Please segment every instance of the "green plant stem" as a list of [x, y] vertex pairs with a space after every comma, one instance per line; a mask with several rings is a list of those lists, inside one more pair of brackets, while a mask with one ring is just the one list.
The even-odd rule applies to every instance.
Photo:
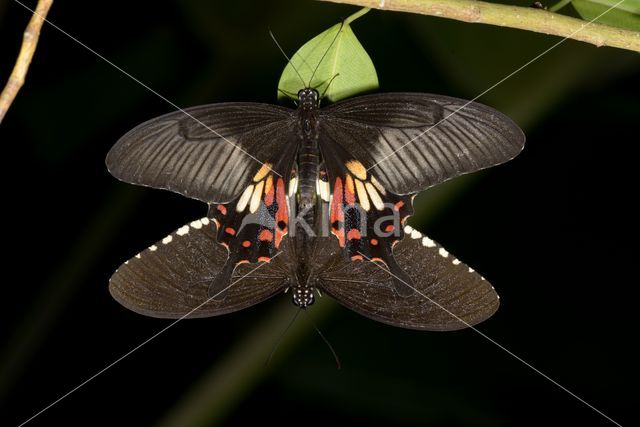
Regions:
[[479, 23], [526, 30], [546, 34], [559, 36], [592, 44], [599, 47], [607, 46], [640, 52], [640, 32], [617, 28], [556, 14], [545, 10], [489, 3], [475, 0], [320, 0], [338, 3], [343, 3], [372, 8], [415, 13], [452, 19], [472, 23]]
[[551, 12], [556, 12], [561, 9], [563, 8], [570, 3], [571, 3], [572, 0], [561, 0], [561, 1], [550, 7], [549, 7], [548, 11]]
[[362, 8], [361, 10], [357, 12], [345, 19], [345, 24], [349, 25], [349, 24], [362, 16], [370, 11], [370, 8]]

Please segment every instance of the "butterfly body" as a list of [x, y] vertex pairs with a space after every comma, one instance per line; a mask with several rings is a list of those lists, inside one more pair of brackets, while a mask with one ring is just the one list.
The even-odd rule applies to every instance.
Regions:
[[110, 290], [116, 299], [132, 310], [157, 317], [213, 316], [245, 308], [280, 292], [291, 290], [293, 303], [303, 308], [315, 303], [314, 292], [322, 291], [363, 315], [393, 325], [415, 329], [442, 330], [458, 329], [488, 318], [498, 307], [498, 295], [480, 275], [428, 238], [404, 223], [413, 212], [412, 199], [417, 192], [453, 177], [508, 161], [524, 147], [523, 132], [506, 116], [484, 105], [437, 95], [401, 93], [362, 96], [321, 108], [318, 92], [309, 87], [300, 91], [297, 110], [263, 104], [237, 103], [196, 107], [154, 119], [130, 131], [113, 147], [106, 159], [110, 172], [123, 181], [175, 191], [210, 204], [207, 217], [184, 226], [124, 264], [111, 278]]

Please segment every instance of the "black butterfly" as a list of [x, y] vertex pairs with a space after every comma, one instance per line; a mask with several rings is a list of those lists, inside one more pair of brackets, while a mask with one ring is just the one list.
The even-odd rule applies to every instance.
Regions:
[[500, 112], [480, 104], [438, 95], [399, 93], [369, 95], [341, 101], [321, 109], [318, 91], [309, 87], [300, 91], [298, 109], [255, 103], [230, 103], [199, 106], [144, 122], [121, 138], [107, 155], [107, 165], [112, 175], [126, 182], [174, 191], [209, 204], [209, 215], [184, 226], [122, 265], [111, 278], [110, 291], [114, 298], [133, 311], [154, 317], [207, 317], [240, 310], [291, 288], [294, 303], [303, 308], [314, 303], [314, 292], [323, 291], [351, 309], [376, 320], [401, 327], [430, 330], [461, 329], [490, 317], [498, 308], [498, 297], [490, 283], [427, 237], [403, 224], [413, 212], [412, 199], [417, 192], [457, 176], [499, 164], [514, 158], [524, 147], [524, 134], [514, 122]]

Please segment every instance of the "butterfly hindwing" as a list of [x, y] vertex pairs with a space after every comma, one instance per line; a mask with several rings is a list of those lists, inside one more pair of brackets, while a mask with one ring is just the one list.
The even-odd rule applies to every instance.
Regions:
[[232, 285], [216, 298], [209, 300], [208, 291], [210, 285], [223, 267], [228, 256], [227, 250], [216, 242], [216, 228], [212, 220], [206, 217], [190, 223], [180, 228], [121, 265], [111, 277], [109, 287], [111, 295], [124, 306], [131, 310], [148, 316], [167, 318], [215, 316], [239, 310], [258, 303], [285, 289], [287, 273], [282, 263], [284, 259], [278, 259], [251, 272], [257, 265], [241, 265], [235, 271], [231, 280], [226, 286]]
[[369, 318], [398, 327], [425, 330], [457, 330], [476, 324], [490, 317], [499, 307], [499, 299], [493, 287], [481, 276], [432, 240], [410, 227], [405, 226], [406, 237], [394, 247], [394, 256], [399, 266], [411, 277], [415, 291], [409, 296], [399, 296], [394, 288], [393, 276], [383, 264], [366, 261], [361, 263], [347, 263], [340, 254], [336, 242], [326, 239], [318, 253], [323, 253], [322, 266], [318, 268], [318, 287], [343, 305]]
[[228, 283], [234, 270], [238, 265], [246, 263], [269, 262], [281, 250], [282, 240], [288, 232], [289, 218], [289, 212], [286, 194], [286, 186], [287, 176], [276, 176], [267, 164], [260, 169], [244, 192], [233, 201], [227, 204], [210, 205], [209, 216], [212, 217], [218, 228], [217, 241], [228, 249], [228, 257], [225, 264], [210, 287], [209, 294], [214, 295]]
[[280, 157], [284, 147], [296, 143], [295, 122], [292, 110], [274, 105], [250, 103], [225, 103], [193, 107], [164, 115], [141, 124], [122, 137], [108, 153], [106, 163], [111, 174], [125, 182], [169, 190], [209, 203], [228, 203], [244, 191], [264, 163], [278, 164], [274, 157]]
[[516, 156], [523, 149], [525, 138], [519, 127], [507, 116], [489, 107], [474, 102], [438, 95], [407, 93], [388, 93], [362, 96], [338, 102], [321, 110], [321, 134], [338, 145], [353, 158], [361, 162], [387, 190], [399, 194], [413, 194], [452, 178], [505, 162]]
[[403, 227], [406, 220], [413, 212], [412, 203], [412, 195], [397, 195], [385, 189], [375, 176], [369, 172], [359, 160], [353, 158], [336, 144], [323, 139], [322, 152], [326, 165], [330, 192], [329, 221], [331, 233], [337, 238], [339, 246], [343, 248], [346, 258], [355, 261], [362, 261], [366, 259], [372, 259], [383, 263], [399, 277], [395, 282], [396, 291], [402, 295], [409, 295], [413, 292], [405, 282], [411, 285], [411, 279], [396, 263], [393, 256], [393, 246], [404, 237]]

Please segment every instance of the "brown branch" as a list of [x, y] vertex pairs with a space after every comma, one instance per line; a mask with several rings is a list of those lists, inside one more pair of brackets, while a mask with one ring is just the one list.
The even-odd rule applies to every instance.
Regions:
[[34, 14], [30, 20], [24, 33], [22, 45], [14, 67], [7, 83], [0, 95], [0, 123], [1, 123], [7, 111], [24, 83], [27, 72], [35, 51], [43, 23], [54, 0], [39, 0]]
[[544, 10], [491, 3], [475, 0], [321, 0], [339, 3], [343, 3], [372, 8], [417, 13], [462, 21], [472, 23], [480, 23], [520, 29], [541, 33], [565, 37], [599, 46], [610, 46], [640, 52], [640, 32], [594, 23], [550, 12]]

